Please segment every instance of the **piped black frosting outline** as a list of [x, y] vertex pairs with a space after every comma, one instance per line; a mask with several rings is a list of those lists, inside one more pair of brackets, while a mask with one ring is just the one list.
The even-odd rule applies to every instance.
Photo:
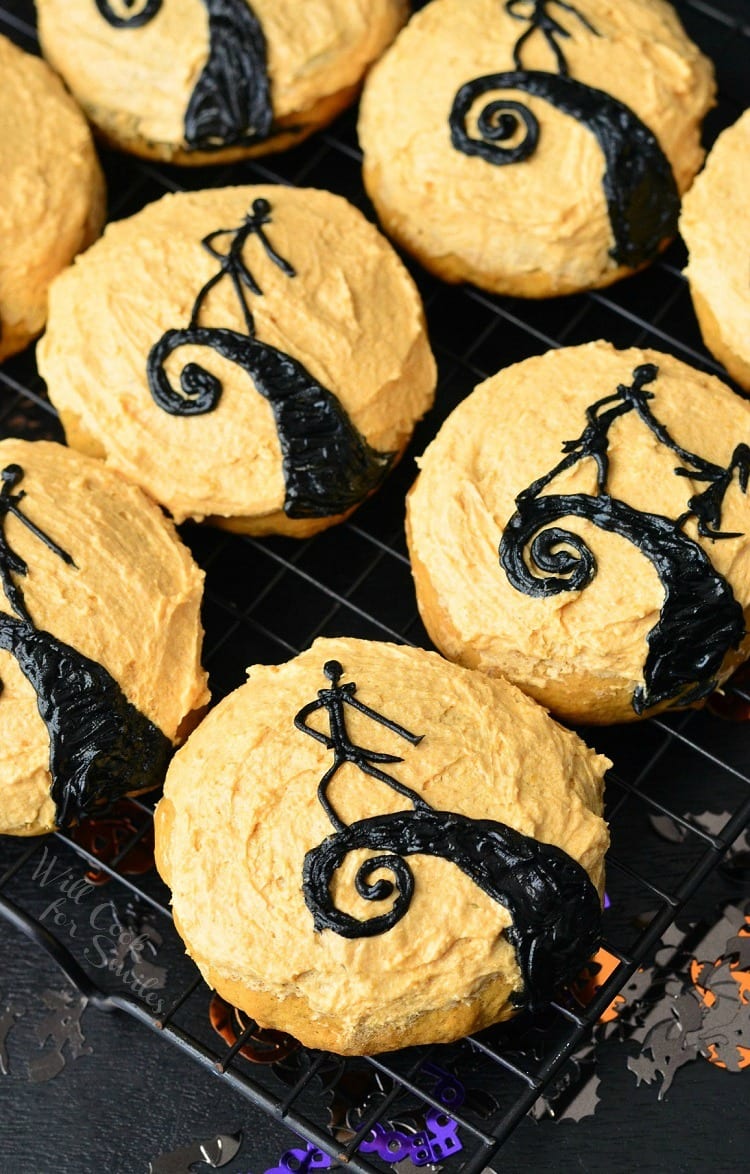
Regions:
[[[266, 255], [290, 280], [295, 277], [295, 269], [275, 251], [264, 229], [271, 221], [270, 201], [258, 197], [240, 228], [215, 230], [203, 239], [202, 245], [221, 266], [197, 294], [188, 328], [168, 330], [150, 350], [147, 362], [147, 377], [153, 400], [168, 414], [187, 417], [203, 415], [217, 408], [224, 390], [220, 379], [195, 361], [182, 368], [179, 391], [172, 384], [166, 369], [167, 360], [184, 345], [207, 347], [246, 371], [256, 391], [271, 405], [281, 450], [285, 489], [284, 511], [289, 518], [332, 517], [352, 509], [383, 482], [396, 454], [374, 450], [354, 427], [342, 404], [332, 392], [319, 383], [298, 360], [256, 337], [249, 295], [262, 296], [262, 291], [242, 253], [250, 236], [258, 237]], [[199, 326], [199, 319], [205, 299], [219, 281], [230, 279], [245, 320], [246, 335], [234, 330]], [[216, 242], [223, 237], [231, 240], [227, 252], [220, 251]]]
[[20, 465], [9, 465], [3, 470], [0, 497], [0, 582], [14, 617], [0, 612], [0, 647], [12, 655], [36, 694], [38, 708], [50, 739], [51, 796], [54, 802], [56, 826], [70, 826], [125, 794], [154, 787], [163, 779], [173, 750], [170, 740], [129, 702], [116, 681], [104, 667], [34, 624], [27, 608], [21, 586], [15, 578], [28, 576], [28, 564], [9, 547], [3, 526], [10, 513], [68, 566], [75, 567], [73, 559], [20, 510], [25, 491], [13, 492], [24, 476]]
[[[236, 146], [252, 146], [265, 142], [279, 134], [298, 131], [300, 127], [287, 127], [282, 131], [275, 127], [267, 60], [267, 45], [262, 25], [248, 0], [202, 0], [208, 11], [209, 55], [190, 96], [184, 118], [185, 145], [188, 151], [213, 152]], [[115, 28], [132, 29], [144, 27], [159, 14], [163, 0], [148, 0], [143, 9], [128, 16], [120, 16], [113, 11], [109, 0], [96, 0], [97, 8], [104, 19]], [[127, 0], [133, 8], [138, 0]]]
[[[720, 530], [724, 497], [736, 474], [741, 491], [746, 492], [750, 473], [750, 446], [738, 444], [725, 468], [681, 447], [650, 409], [653, 393], [645, 389], [658, 378], [658, 366], [645, 363], [634, 368], [632, 385], [619, 384], [615, 393], [597, 401], [586, 410], [587, 425], [580, 437], [563, 445], [564, 459], [516, 497], [516, 511], [507, 523], [499, 548], [500, 562], [513, 588], [529, 596], [544, 597], [585, 589], [597, 573], [596, 559], [581, 535], [553, 524], [566, 517], [582, 517], [604, 531], [614, 532], [637, 547], [655, 568], [665, 593], [658, 622], [647, 635], [648, 652], [644, 668], [644, 684], [636, 686], [631, 704], [638, 715], [665, 701], [682, 706], [700, 700], [716, 688], [717, 676], [727, 652], [738, 647], [745, 635], [744, 613], [727, 580], [716, 571], [706, 551], [681, 529], [691, 518], [696, 520], [699, 535], [712, 541], [735, 539], [742, 535]], [[657, 441], [681, 459], [673, 473], [707, 484], [706, 489], [690, 497], [687, 509], [677, 520], [636, 509], [607, 493], [609, 431], [617, 419], [634, 411]], [[596, 462], [598, 494], [557, 494], [544, 492], [559, 475], [587, 458]]]
[[[512, 915], [512, 925], [504, 931], [515, 948], [524, 988], [513, 1000], [533, 1009], [549, 1000], [558, 986], [572, 978], [597, 947], [602, 913], [599, 897], [585, 870], [561, 849], [535, 840], [502, 823], [434, 809], [424, 798], [384, 771], [381, 765], [401, 762], [402, 758], [352, 744], [346, 728], [345, 706], [352, 707], [416, 746], [422, 739], [363, 704], [356, 697], [355, 683], [338, 684], [344, 668], [336, 661], [328, 661], [323, 669], [332, 686], [318, 691], [318, 699], [303, 707], [295, 717], [295, 726], [333, 751], [335, 761], [320, 781], [317, 795], [336, 832], [306, 854], [303, 864], [303, 893], [317, 933], [327, 929], [351, 940], [385, 934], [408, 913], [415, 886], [414, 874], [405, 857], [416, 855], [434, 856], [451, 862]], [[327, 791], [336, 772], [347, 762], [411, 801], [413, 809], [361, 820], [347, 826], [329, 801]], [[336, 872], [351, 852], [365, 849], [377, 853], [360, 865], [355, 878], [356, 891], [365, 900], [377, 903], [391, 899], [390, 909], [364, 921], [335, 907], [330, 890]], [[310, 715], [324, 709], [329, 718], [330, 735], [307, 724]], [[371, 879], [376, 871], [388, 871], [394, 879]]]
[[[507, 0], [506, 9], [516, 19], [529, 21], [529, 26], [517, 41], [513, 52], [516, 69], [472, 79], [458, 89], [449, 118], [452, 145], [459, 151], [500, 167], [530, 159], [538, 146], [541, 130], [536, 114], [517, 99], [499, 98], [488, 103], [477, 115], [477, 137], [469, 131], [469, 116], [477, 100], [490, 93], [503, 90], [524, 92], [543, 100], [590, 129], [604, 154], [605, 168], [602, 180], [614, 242], [608, 253], [618, 264], [636, 268], [655, 257], [663, 243], [676, 234], [680, 205], [679, 194], [671, 167], [656, 137], [631, 109], [605, 92], [572, 79], [557, 38], [572, 34], [550, 16], [546, 5], [552, 1], [576, 16], [592, 35], [600, 35], [574, 6], [557, 0], [536, 0], [533, 15], [526, 18], [514, 10], [520, 0]], [[537, 30], [542, 31], [556, 58], [559, 74], [522, 69], [521, 50], [529, 36]]]
[[[118, 15], [114, 10], [109, 0], [95, 0], [96, 5], [102, 17], [115, 28], [138, 28], [150, 23], [162, 8], [163, 0], [146, 0], [142, 8], [133, 12], [129, 15]], [[125, 7], [135, 9], [139, 0], [123, 0]]]

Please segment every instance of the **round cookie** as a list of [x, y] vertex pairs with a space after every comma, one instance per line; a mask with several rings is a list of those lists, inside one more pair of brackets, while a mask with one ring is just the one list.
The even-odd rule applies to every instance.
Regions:
[[705, 344], [724, 365], [731, 376], [750, 391], [750, 260], [748, 254], [749, 220], [745, 195], [750, 184], [750, 111], [746, 111], [738, 121], [720, 135], [709, 155], [705, 167], [685, 199], [680, 222], [680, 230], [689, 250], [689, 262], [686, 270], [694, 306]]
[[119, 796], [149, 789], [162, 783], [173, 745], [188, 735], [208, 700], [205, 675], [200, 666], [202, 574], [162, 513], [139, 489], [97, 462], [54, 443], [7, 440], [0, 442], [0, 834], [33, 835], [73, 824]]
[[578, 971], [596, 947], [607, 833], [601, 817], [602, 776], [609, 764], [508, 683], [469, 672], [422, 650], [349, 639], [321, 640], [284, 666], [251, 668], [248, 682], [219, 704], [175, 757], [156, 814], [156, 864], [173, 893], [175, 921], [200, 971], [222, 996], [264, 1025], [290, 1032], [305, 1045], [358, 1055], [432, 1041], [449, 1041], [513, 1014], [519, 1004], [540, 1002]]
[[105, 203], [104, 183], [86, 121], [53, 72], [43, 63], [0, 35], [0, 68], [4, 89], [0, 118], [0, 323], [0, 360], [21, 350], [42, 331], [47, 315], [47, 294], [50, 281], [98, 236], [104, 221]]
[[306, 536], [340, 520], [378, 486], [407, 443], [415, 423], [432, 402], [436, 372], [417, 289], [387, 241], [345, 199], [320, 191], [261, 185], [167, 195], [128, 220], [110, 224], [101, 241], [53, 285], [48, 332], [39, 348], [39, 366], [62, 418], [69, 444], [101, 457], [140, 484], [180, 521], [191, 516], [250, 533]]
[[366, 187], [388, 232], [435, 274], [450, 282], [469, 281], [495, 292], [533, 298], [607, 285], [649, 262], [676, 233], [680, 193], [688, 188], [701, 163], [700, 122], [714, 100], [712, 65], [687, 38], [672, 8], [661, 0], [577, 0], [435, 0], [416, 15], [370, 74], [364, 91], [359, 125]]
[[183, 164], [218, 163], [288, 148], [329, 122], [354, 99], [366, 70], [390, 42], [408, 15], [404, 0], [238, 0], [37, 0], [40, 37], [45, 57], [63, 77], [93, 123], [111, 144], [141, 156]]
[[503, 674], [561, 718], [577, 722], [614, 722], [700, 701], [750, 653], [746, 631], [750, 602], [750, 501], [746, 492], [750, 458], [750, 406], [723, 384], [665, 354], [635, 349], [619, 351], [603, 341], [530, 358], [485, 381], [453, 412], [419, 463], [421, 472], [408, 498], [407, 533], [420, 612], [433, 641], [449, 658], [492, 675]]

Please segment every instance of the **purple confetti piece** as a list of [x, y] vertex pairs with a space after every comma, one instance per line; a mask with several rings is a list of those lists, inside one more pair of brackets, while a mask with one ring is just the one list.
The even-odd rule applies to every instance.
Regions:
[[425, 1117], [428, 1139], [427, 1143], [433, 1163], [463, 1150], [463, 1145], [458, 1135], [458, 1123], [446, 1114], [430, 1108]]
[[462, 1082], [454, 1075], [431, 1062], [425, 1062], [422, 1067], [422, 1072], [435, 1077], [437, 1081], [433, 1091], [435, 1098], [448, 1108], [459, 1108], [464, 1102], [466, 1098], [466, 1089]]

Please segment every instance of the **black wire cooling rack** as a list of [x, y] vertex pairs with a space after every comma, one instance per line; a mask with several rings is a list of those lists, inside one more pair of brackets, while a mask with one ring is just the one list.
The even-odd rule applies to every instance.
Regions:
[[[377, 1122], [411, 1119], [429, 1107], [457, 1122], [464, 1149], [440, 1160], [463, 1174], [480, 1171], [556, 1076], [613, 998], [648, 956], [685, 902], [700, 889], [750, 818], [750, 752], [745, 727], [704, 711], [667, 716], [625, 729], [587, 731], [585, 736], [616, 763], [606, 790], [613, 845], [608, 861], [609, 908], [604, 913], [607, 980], [580, 1002], [565, 993], [543, 1016], [516, 1021], [450, 1047], [422, 1048], [357, 1061], [294, 1048], [290, 1041], [264, 1037], [252, 1022], [235, 1023], [224, 1043], [208, 1021], [212, 995], [184, 953], [171, 921], [167, 890], [147, 863], [153, 801], [123, 800], [113, 824], [84, 839], [79, 834], [0, 842], [0, 913], [47, 949], [94, 1006], [130, 1014], [308, 1141], [356, 1171], [383, 1170], [387, 1155], [360, 1150]], [[346, 635], [430, 645], [417, 613], [403, 536], [403, 499], [416, 470], [407, 456], [381, 491], [346, 524], [307, 541], [245, 538], [187, 525], [182, 534], [207, 572], [205, 660], [216, 700], [243, 682], [247, 665], [285, 661], [320, 635]], [[417, 431], [410, 453], [420, 453], [450, 411], [478, 382], [501, 367], [552, 347], [604, 337], [619, 346], [651, 345], [721, 376], [722, 371], [702, 346], [683, 275], [684, 249], [678, 241], [648, 272], [601, 292], [537, 303], [493, 297], [472, 289], [445, 287], [411, 266], [424, 298], [440, 375], [437, 406]], [[105, 153], [112, 219], [130, 215], [168, 190], [230, 183], [275, 182], [331, 188], [372, 215], [361, 184], [353, 113], [288, 155], [226, 167], [184, 171]], [[746, 0], [684, 0], [676, 5], [691, 36], [716, 63], [721, 97], [705, 128], [707, 145], [742, 112], [749, 92], [750, 14]], [[110, 916], [122, 924], [129, 915], [154, 926], [169, 982], [158, 989], [126, 990], [121, 975], [100, 967], [94, 950], [97, 925]], [[30, 352], [6, 363], [0, 372], [0, 435], [63, 439]], [[51, 908], [44, 881], [50, 860], [76, 878], [93, 869], [95, 882], [73, 898], [89, 937], [71, 936], [68, 914]], [[29, 50], [36, 50], [32, 5], [26, 0], [0, 0], [0, 30]], [[708, 805], [733, 813], [719, 834], [711, 835], [684, 814]], [[651, 827], [652, 816], [673, 819], [682, 842], [665, 854]], [[735, 685], [735, 703], [750, 701]]]

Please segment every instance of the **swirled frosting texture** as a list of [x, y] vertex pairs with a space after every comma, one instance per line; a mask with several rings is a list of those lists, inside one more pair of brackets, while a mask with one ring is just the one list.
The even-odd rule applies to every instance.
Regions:
[[[0, 466], [18, 464], [23, 470], [23, 513], [75, 561], [70, 566], [14, 516], [7, 517], [3, 529], [11, 549], [27, 563], [28, 573], [18, 580], [33, 624], [105, 668], [131, 703], [173, 742], [181, 741], [208, 700], [205, 675], [200, 664], [202, 633], [200, 618], [203, 577], [169, 521], [141, 491], [98, 462], [53, 443], [6, 440], [0, 443]], [[50, 742], [33, 689], [12, 653], [0, 651], [0, 833], [31, 835], [50, 830], [55, 824], [55, 806], [50, 795]], [[13, 615], [5, 595], [0, 596], [0, 614]]]
[[3, 80], [3, 101], [0, 109], [0, 360], [21, 349], [43, 329], [47, 314], [47, 294], [50, 281], [99, 234], [104, 220], [104, 183], [85, 119], [50, 69], [41, 60], [23, 52], [4, 37], [0, 37], [0, 74]]
[[705, 343], [740, 384], [750, 390], [750, 234], [748, 227], [747, 193], [750, 188], [750, 111], [746, 111], [736, 123], [721, 134], [710, 152], [706, 165], [684, 202], [680, 228], [689, 250], [688, 277], [694, 304]]
[[[295, 269], [292, 278], [269, 259], [256, 236], [247, 239], [242, 256], [263, 294], [249, 296], [257, 338], [298, 360], [317, 381], [335, 395], [355, 428], [376, 451], [398, 453], [407, 443], [415, 422], [431, 404], [436, 375], [419, 296], [402, 263], [380, 233], [342, 198], [317, 190], [261, 186], [168, 195], [128, 220], [109, 225], [102, 240], [52, 289], [50, 325], [39, 351], [40, 368], [63, 419], [69, 443], [98, 455], [139, 483], [179, 519], [208, 516], [256, 532], [308, 533], [337, 519], [291, 519], [283, 513], [285, 490], [280, 443], [271, 408], [243, 369], [205, 347], [184, 346], [170, 369], [176, 385], [182, 365], [194, 361], [210, 369], [222, 381], [222, 398], [213, 412], [188, 418], [169, 415], [154, 401], [147, 379], [147, 357], [166, 331], [187, 326], [198, 293], [217, 271], [217, 262], [200, 243], [208, 233], [240, 224], [256, 199], [268, 199], [273, 213], [265, 232], [274, 249]], [[231, 281], [225, 280], [209, 291], [200, 310], [200, 325], [246, 332], [247, 325]]]
[[[408, 914], [385, 934], [352, 940], [325, 929], [317, 934], [301, 888], [305, 856], [332, 832], [317, 796], [318, 782], [331, 764], [331, 751], [295, 728], [294, 718], [324, 684], [323, 663], [336, 659], [357, 686], [357, 700], [424, 736], [416, 748], [354, 709], [347, 712], [347, 730], [356, 744], [404, 758], [390, 771], [438, 810], [501, 822], [562, 849], [583, 866], [601, 892], [607, 833], [601, 817], [601, 779], [608, 764], [511, 686], [449, 664], [430, 652], [347, 639], [317, 640], [312, 648], [284, 666], [251, 668], [248, 682], [215, 709], [174, 759], [156, 818], [158, 867], [172, 889], [175, 916], [190, 953], [212, 985], [263, 1024], [287, 1030], [307, 1044], [346, 1053], [386, 1050], [408, 1044], [452, 1039], [513, 1013], [508, 998], [522, 986], [514, 952], [503, 931], [510, 923], [509, 914], [448, 861], [428, 855], [410, 857], [416, 885]], [[409, 801], [348, 763], [337, 774], [327, 793], [344, 822], [410, 809]], [[355, 893], [354, 876], [366, 853], [352, 852], [335, 876], [331, 893], [337, 906], [360, 918], [373, 916], [373, 907]], [[310, 721], [327, 733], [320, 713]]]
[[[45, 56], [66, 81], [92, 121], [117, 145], [136, 153], [183, 163], [214, 162], [286, 147], [327, 122], [352, 99], [367, 68], [377, 58], [406, 19], [406, 0], [252, 0], [251, 8], [260, 23], [266, 43], [267, 67], [276, 132], [263, 144], [208, 153], [189, 150], [185, 138], [185, 114], [197, 81], [210, 56], [209, 11], [204, 0], [163, 0], [154, 18], [136, 27], [116, 27], [104, 18], [93, 0], [37, 0], [40, 35]], [[112, 11], [127, 14], [129, 7], [120, 0], [107, 0]], [[146, 9], [145, 0], [137, 0], [131, 11]]]
[[[559, 464], [566, 444], [582, 434], [588, 408], [632, 380], [634, 368], [653, 363], [659, 372], [648, 386], [650, 408], [678, 444], [725, 469], [737, 446], [750, 440], [750, 407], [723, 384], [665, 354], [635, 349], [618, 351], [605, 341], [553, 351], [507, 368], [478, 387], [451, 415], [420, 461], [421, 472], [408, 500], [407, 531], [420, 611], [432, 638], [449, 658], [491, 674], [503, 674], [562, 717], [575, 721], [607, 722], [634, 719], [633, 697], [643, 684], [650, 634], [659, 621], [666, 594], [654, 565], [635, 542], [581, 517], [563, 516], [558, 526], [580, 537], [595, 559], [595, 573], [582, 589], [534, 596], [515, 588], [500, 562], [499, 547], [506, 527], [516, 512], [516, 497]], [[686, 512], [689, 499], [706, 489], [706, 482], [674, 473], [681, 461], [632, 411], [615, 420], [608, 432], [608, 489], [610, 497], [638, 511], [678, 521]], [[736, 471], [729, 481], [720, 516], [720, 530], [738, 537], [701, 537], [695, 518], [676, 528], [704, 551], [716, 571], [726, 580], [747, 622], [750, 605], [750, 502]], [[544, 489], [542, 494], [597, 494], [597, 463], [590, 457], [575, 464]], [[717, 679], [723, 680], [750, 650], [747, 638], [726, 654]], [[690, 639], [690, 607], [679, 623], [680, 636]]]
[[[532, 158], [502, 167], [458, 151], [452, 143], [448, 120], [457, 91], [473, 79], [515, 69], [514, 48], [525, 27], [500, 0], [435, 0], [416, 15], [370, 74], [363, 97], [359, 127], [366, 186], [389, 233], [441, 277], [450, 281], [468, 280], [499, 293], [546, 296], [609, 283], [630, 271], [610, 256], [614, 241], [602, 185], [605, 163], [601, 149], [589, 128], [534, 95], [512, 90], [498, 96], [489, 91], [475, 107], [474, 121], [486, 103], [503, 96], [520, 101], [534, 113], [540, 125], [539, 143]], [[551, 2], [550, 13], [571, 35], [557, 40], [572, 80], [608, 93], [629, 108], [656, 137], [671, 166], [679, 192], [688, 188], [703, 159], [699, 126], [714, 97], [712, 65], [687, 38], [671, 6], [659, 0], [580, 0], [574, 7], [597, 32], [597, 36], [574, 14]], [[521, 47], [523, 69], [557, 73], [553, 50], [538, 30]], [[517, 134], [504, 145], [513, 146], [521, 136]]]

